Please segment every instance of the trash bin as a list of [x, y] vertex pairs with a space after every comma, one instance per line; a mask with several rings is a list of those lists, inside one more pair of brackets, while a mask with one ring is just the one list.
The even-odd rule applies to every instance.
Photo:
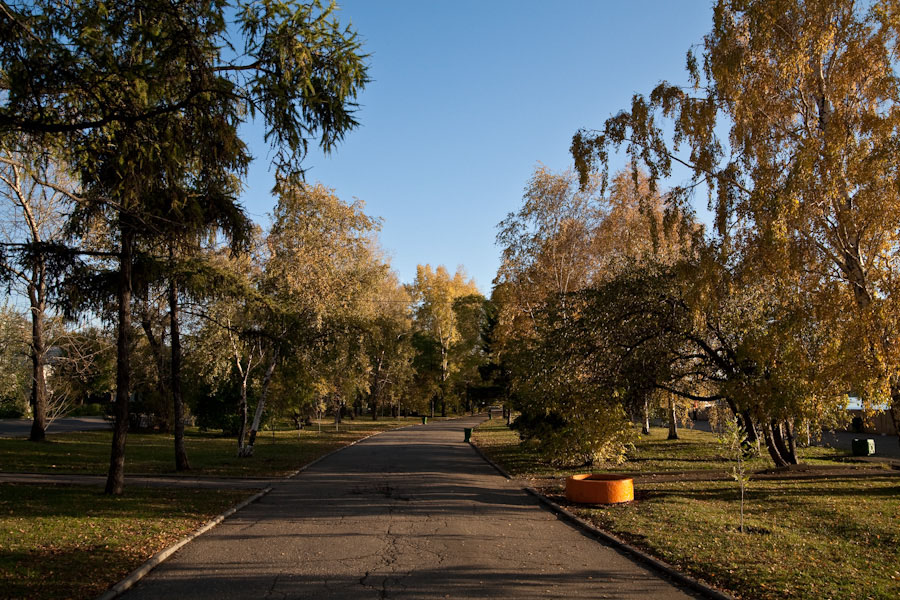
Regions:
[[855, 456], [871, 456], [875, 454], [875, 439], [859, 439], [857, 438], [852, 440], [852, 454]]
[[422, 424], [425, 425], [427, 424], [427, 416], [422, 416]]
[[464, 441], [469, 443], [471, 436], [473, 428], [464, 428]]

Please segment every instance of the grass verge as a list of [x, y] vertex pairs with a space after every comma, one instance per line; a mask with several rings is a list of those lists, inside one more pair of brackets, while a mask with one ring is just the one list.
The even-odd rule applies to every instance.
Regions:
[[[742, 598], [774, 599], [779, 598], [817, 599], [826, 598], [899, 598], [900, 594], [900, 480], [896, 472], [880, 469], [845, 470], [840, 474], [807, 475], [797, 479], [757, 480], [750, 482], [745, 509], [747, 533], [739, 533], [740, 502], [736, 482], [716, 480], [682, 481], [655, 481], [649, 476], [635, 481], [636, 501], [627, 504], [602, 507], [571, 507], [561, 495], [562, 481], [544, 482], [543, 491], [584, 518], [690, 574]], [[616, 467], [622, 471], [639, 473], [679, 471], [689, 464], [692, 470], [724, 470], [731, 465], [722, 457], [712, 434], [686, 431], [681, 442], [665, 442], [658, 431], [634, 449], [638, 459]], [[519, 445], [517, 434], [490, 422], [476, 430], [474, 440], [486, 454], [516, 477], [558, 478], [570, 472], [557, 469], [542, 459], [534, 446]], [[837, 465], [832, 459], [843, 453], [818, 448], [809, 450], [808, 463]], [[767, 461], [758, 458], [753, 468], [767, 468]]]
[[103, 496], [96, 488], [2, 484], [0, 490], [0, 595], [6, 598], [91, 598], [98, 595], [154, 554], [254, 492], [244, 490], [218, 490], [214, 493], [202, 490], [163, 488], [144, 489], [131, 488], [121, 497]]
[[[236, 458], [236, 439], [212, 433], [191, 430], [186, 433], [186, 448], [192, 469], [188, 475], [224, 477], [280, 477], [288, 474], [318, 457], [366, 436], [392, 428], [422, 422], [419, 418], [345, 421], [336, 432], [333, 424], [323, 424], [320, 432], [315, 426], [300, 431], [259, 432], [252, 458]], [[102, 474], [107, 473], [112, 433], [107, 431], [51, 434], [45, 442], [36, 443], [21, 439], [0, 439], [0, 472], [63, 473]], [[128, 436], [126, 454], [126, 474], [174, 474], [174, 444], [172, 435], [132, 433]]]
[[[127, 485], [125, 495], [118, 497], [103, 496], [96, 487], [0, 484], [0, 598], [93, 598], [129, 573], [148, 558], [254, 492], [249, 490], [206, 490], [175, 488], [141, 488]], [[298, 431], [263, 432], [257, 439], [253, 458], [237, 459], [235, 439], [189, 430], [185, 439], [192, 469], [187, 476], [246, 477], [276, 477], [286, 475], [323, 455], [359, 439], [381, 431], [422, 421], [412, 419], [358, 420], [343, 424], [337, 432], [332, 424]], [[24, 472], [102, 474], [107, 470], [111, 432], [80, 432], [51, 435], [46, 442], [35, 443], [20, 439], [0, 439], [0, 473]], [[126, 456], [126, 473], [163, 474], [174, 473], [173, 436], [157, 434], [129, 434]]]

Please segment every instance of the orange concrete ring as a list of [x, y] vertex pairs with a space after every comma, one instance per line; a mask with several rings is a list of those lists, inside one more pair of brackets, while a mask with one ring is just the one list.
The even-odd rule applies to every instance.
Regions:
[[565, 497], [571, 502], [589, 504], [606, 504], [627, 502], [634, 500], [633, 479], [619, 475], [603, 474], [578, 474], [566, 478]]

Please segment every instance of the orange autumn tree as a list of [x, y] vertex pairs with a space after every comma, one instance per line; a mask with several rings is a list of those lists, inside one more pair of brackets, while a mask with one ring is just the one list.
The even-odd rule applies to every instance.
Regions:
[[[647, 168], [654, 183], [670, 175], [673, 163], [689, 167], [693, 179], [675, 193], [685, 200], [696, 187], [708, 187], [716, 218], [716, 231], [723, 265], [740, 263], [761, 282], [769, 281], [783, 308], [769, 314], [777, 319], [793, 306], [804, 307], [791, 326], [778, 330], [788, 354], [766, 357], [761, 339], [756, 360], [788, 372], [794, 393], [784, 394], [785, 386], [770, 391], [787, 401], [799, 394], [834, 407], [850, 388], [870, 403], [889, 402], [894, 422], [900, 426], [900, 310], [897, 301], [900, 249], [900, 158], [895, 148], [900, 137], [900, 84], [895, 69], [900, 31], [900, 15], [895, 2], [881, 0], [863, 4], [845, 0], [717, 0], [711, 32], [704, 38], [701, 55], [687, 54], [688, 86], [661, 83], [649, 96], [635, 95], [631, 107], [608, 120], [600, 131], [579, 131], [571, 148], [584, 184], [594, 171], [606, 171], [611, 152], [621, 148]], [[842, 358], [828, 362], [841, 372], [830, 372], [831, 391], [819, 390], [821, 366], [808, 360], [817, 348]], [[831, 340], [811, 339], [806, 333], [825, 331]]]

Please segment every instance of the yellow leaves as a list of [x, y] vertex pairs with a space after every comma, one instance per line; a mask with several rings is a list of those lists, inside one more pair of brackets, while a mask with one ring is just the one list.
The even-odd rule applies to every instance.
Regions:
[[442, 264], [433, 270], [430, 264], [417, 266], [417, 275], [411, 287], [412, 294], [418, 306], [417, 311], [418, 320], [438, 341], [442, 348], [446, 349], [460, 338], [453, 303], [459, 298], [471, 295], [481, 295], [473, 279], [466, 279], [465, 271], [460, 266], [452, 277]]

